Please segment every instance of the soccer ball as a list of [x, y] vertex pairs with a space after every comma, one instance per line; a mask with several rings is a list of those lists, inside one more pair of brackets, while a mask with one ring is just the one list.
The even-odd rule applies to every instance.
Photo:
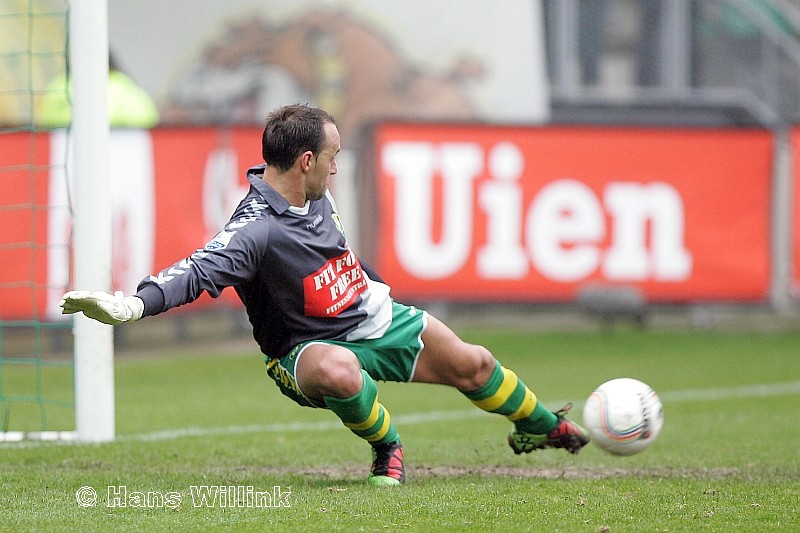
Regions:
[[664, 416], [662, 402], [650, 386], [638, 380], [630, 378], [617, 378], [604, 383], [595, 389], [586, 401], [583, 412], [584, 425], [594, 444], [610, 454], [627, 456], [640, 452], [653, 443], [662, 428]]

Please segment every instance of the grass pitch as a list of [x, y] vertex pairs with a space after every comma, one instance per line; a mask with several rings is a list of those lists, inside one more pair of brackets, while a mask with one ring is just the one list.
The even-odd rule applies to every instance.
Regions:
[[800, 332], [746, 333], [640, 331], [623, 329], [612, 333], [553, 333], [488, 330], [459, 331], [466, 339], [488, 346], [507, 367], [513, 368], [552, 410], [572, 400], [577, 421], [584, 399], [597, 384], [614, 377], [631, 376], [647, 382], [660, 394], [665, 408], [665, 428], [651, 448], [633, 457], [613, 457], [590, 445], [575, 456], [553, 449], [515, 457], [504, 441], [510, 423], [477, 410], [457, 391], [437, 386], [413, 384], [379, 384], [380, 397], [393, 416], [405, 445], [408, 481], [404, 487], [379, 490], [365, 483], [370, 459], [368, 447], [348, 431], [328, 412], [299, 407], [283, 397], [267, 377], [257, 352], [227, 354], [167, 350], [157, 357], [119, 357], [116, 368], [118, 442], [100, 445], [29, 444], [0, 446], [0, 529], [11, 531], [556, 531], [572, 532], [663, 531], [800, 531]]

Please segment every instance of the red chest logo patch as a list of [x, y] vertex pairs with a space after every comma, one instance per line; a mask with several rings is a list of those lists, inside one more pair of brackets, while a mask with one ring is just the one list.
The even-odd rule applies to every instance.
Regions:
[[305, 306], [304, 311], [306, 316], [335, 317], [343, 310], [349, 306], [353, 299], [366, 290], [367, 284], [363, 271], [358, 260], [353, 252], [349, 250], [343, 254], [326, 262], [321, 268], [303, 279]]

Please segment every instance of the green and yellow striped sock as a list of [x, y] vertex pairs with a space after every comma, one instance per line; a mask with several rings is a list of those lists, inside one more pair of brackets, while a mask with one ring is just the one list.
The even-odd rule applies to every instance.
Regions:
[[538, 402], [537, 397], [518, 377], [514, 372], [501, 366], [498, 361], [487, 383], [475, 391], [462, 391], [476, 406], [485, 411], [500, 414], [512, 421], [518, 430], [528, 433], [537, 434], [545, 434], [552, 430], [557, 424], [557, 417]]
[[374, 446], [399, 440], [399, 436], [391, 420], [390, 414], [378, 400], [377, 386], [373, 379], [362, 369], [363, 385], [361, 391], [352, 397], [343, 399], [328, 396], [324, 397], [325, 405], [340, 418], [346, 427], [358, 436], [366, 440]]

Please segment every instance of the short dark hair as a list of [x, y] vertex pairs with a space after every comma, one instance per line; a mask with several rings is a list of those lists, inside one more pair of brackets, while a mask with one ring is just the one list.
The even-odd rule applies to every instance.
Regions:
[[266, 124], [262, 136], [262, 155], [264, 160], [269, 166], [273, 166], [285, 172], [291, 168], [299, 155], [306, 151], [316, 154], [321, 150], [326, 138], [324, 128], [326, 123], [335, 124], [334, 118], [324, 110], [304, 104], [295, 104], [279, 108], [270, 113], [266, 120]]

